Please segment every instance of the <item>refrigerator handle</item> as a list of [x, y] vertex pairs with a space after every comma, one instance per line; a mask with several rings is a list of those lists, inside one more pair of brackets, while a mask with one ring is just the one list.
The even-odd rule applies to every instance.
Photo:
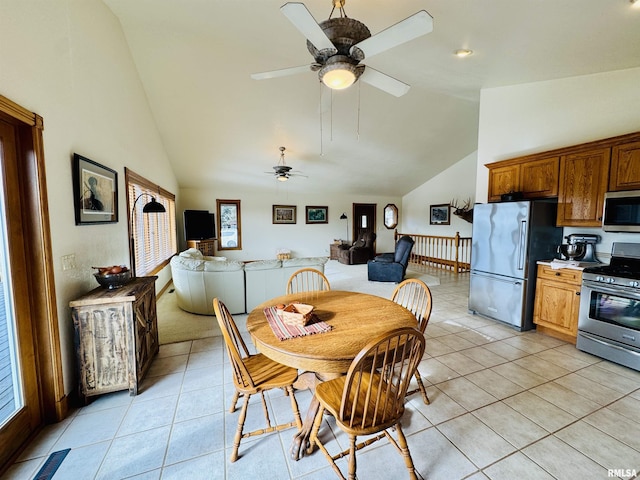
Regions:
[[518, 257], [518, 263], [517, 270], [524, 270], [524, 264], [526, 249], [527, 221], [522, 219], [519, 226]]

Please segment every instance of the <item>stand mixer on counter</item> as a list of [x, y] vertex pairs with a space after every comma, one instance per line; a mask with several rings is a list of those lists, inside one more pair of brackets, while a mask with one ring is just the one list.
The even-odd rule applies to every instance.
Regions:
[[597, 259], [595, 252], [595, 246], [600, 240], [599, 235], [591, 234], [571, 234], [566, 236], [567, 243], [558, 246], [557, 252], [561, 254], [563, 260], [577, 261], [583, 263], [603, 263]]

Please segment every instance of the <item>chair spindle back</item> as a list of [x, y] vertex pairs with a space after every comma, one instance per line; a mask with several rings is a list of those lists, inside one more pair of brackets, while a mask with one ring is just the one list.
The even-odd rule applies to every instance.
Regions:
[[215, 297], [213, 301], [214, 312], [224, 339], [227, 352], [233, 372], [235, 384], [244, 388], [254, 386], [253, 380], [244, 364], [243, 359], [249, 356], [249, 352], [233, 318], [230, 313], [225, 304]]
[[291, 294], [307, 292], [328, 291], [330, 290], [330, 283], [324, 274], [319, 270], [312, 268], [303, 268], [293, 273], [288, 281], [286, 293]]
[[392, 301], [406, 308], [414, 314], [419, 324], [419, 329], [424, 335], [432, 310], [432, 297], [429, 287], [422, 281], [418, 279], [406, 279], [397, 286], [392, 295]]
[[416, 329], [408, 327], [394, 330], [368, 344], [353, 361], [348, 371], [342, 396], [340, 411], [340, 421], [352, 428], [371, 429], [390, 422], [395, 423], [404, 411], [405, 396], [412, 377], [424, 353], [425, 343], [423, 334]]

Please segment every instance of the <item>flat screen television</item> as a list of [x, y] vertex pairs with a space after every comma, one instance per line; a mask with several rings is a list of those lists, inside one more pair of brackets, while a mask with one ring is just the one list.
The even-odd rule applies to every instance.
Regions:
[[184, 210], [184, 220], [185, 240], [200, 240], [214, 238], [215, 236], [215, 225], [214, 214], [210, 213], [206, 210]]

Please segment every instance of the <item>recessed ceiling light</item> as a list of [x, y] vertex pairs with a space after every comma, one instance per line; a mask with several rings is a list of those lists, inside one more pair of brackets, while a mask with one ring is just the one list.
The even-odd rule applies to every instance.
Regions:
[[[454, 53], [455, 55], [461, 58], [467, 57], [473, 54], [473, 51], [468, 49], [457, 49], [459, 50], [455, 50]], [[638, 1], [639, 4], [640, 2], [640, 0], [636, 0]]]
[[639, 8], [640, 10], [640, 0], [629, 0], [633, 8]]

